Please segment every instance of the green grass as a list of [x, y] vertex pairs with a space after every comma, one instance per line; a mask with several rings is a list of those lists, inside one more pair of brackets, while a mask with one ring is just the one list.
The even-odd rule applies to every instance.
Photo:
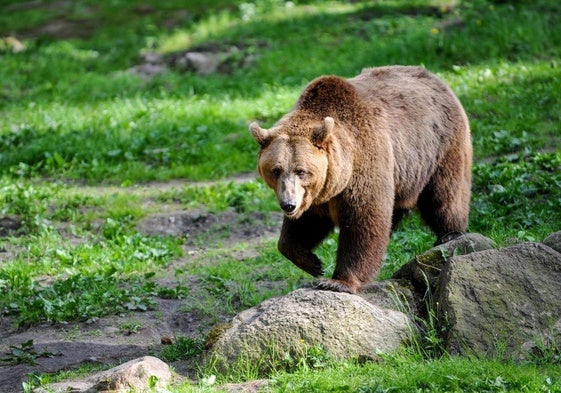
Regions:
[[[475, 156], [470, 230], [493, 238], [500, 246], [523, 240], [539, 241], [561, 226], [561, 4], [557, 0], [517, 1], [392, 0], [378, 1], [261, 0], [165, 1], [149, 4], [135, 0], [104, 2], [84, 0], [72, 2], [44, 1], [30, 6], [25, 2], [0, 2], [0, 37], [18, 37], [26, 49], [15, 54], [7, 39], [0, 42], [0, 215], [21, 219], [21, 230], [0, 240], [0, 316], [20, 326], [45, 322], [71, 322], [154, 307], [155, 297], [185, 298], [185, 310], [212, 322], [309, 283], [311, 279], [279, 255], [273, 242], [261, 245], [258, 255], [239, 261], [233, 255], [248, 245], [218, 245], [181, 268], [170, 267], [182, 254], [181, 239], [144, 236], [137, 231], [137, 222], [163, 204], [218, 213], [232, 210], [247, 218], [251, 212], [279, 211], [273, 193], [260, 181], [238, 183], [223, 179], [255, 170], [257, 148], [246, 127], [255, 118], [268, 127], [291, 108], [305, 84], [320, 74], [355, 75], [364, 67], [391, 64], [421, 64], [447, 81], [462, 101], [470, 119]], [[561, 391], [559, 370], [555, 360], [525, 364], [460, 358], [419, 358], [417, 354], [403, 353], [378, 364], [324, 362], [321, 354], [312, 353], [272, 375], [274, 391], [346, 391], [369, 392], [398, 391]], [[230, 73], [202, 76], [173, 69], [148, 79], [129, 72], [146, 52], [170, 53], [208, 44], [217, 47], [236, 45], [241, 49]], [[434, 238], [415, 214], [394, 233], [380, 278], [388, 278], [407, 260], [431, 246]], [[179, 180], [219, 181], [206, 185], [142, 192], [140, 185], [152, 181]], [[337, 241], [336, 233], [317, 249], [329, 275], [332, 270]], [[200, 343], [186, 338], [169, 350], [172, 358], [198, 351]], [[54, 20], [67, 26], [63, 37], [50, 36], [43, 27]], [[217, 377], [219, 381], [245, 380], [252, 373], [240, 371]], [[170, 269], [175, 269], [176, 286], [156, 283]], [[195, 292], [180, 283], [191, 275], [200, 280]], [[202, 383], [196, 387], [181, 386], [177, 391], [213, 390]], [[203, 237], [192, 241], [204, 246], [210, 239]], [[243, 57], [251, 55], [250, 66], [243, 66]]]
[[[529, 363], [522, 364], [506, 360], [451, 357], [447, 356], [436, 359], [424, 359], [407, 352], [385, 356], [380, 362], [333, 361], [320, 350], [312, 348], [306, 355], [298, 359], [286, 358], [269, 377], [268, 392], [347, 392], [370, 393], [397, 392], [528, 392], [561, 392], [561, 369], [555, 364], [540, 365]], [[186, 384], [172, 388], [173, 393], [196, 392], [216, 392], [221, 391], [217, 385], [224, 382], [224, 377], [213, 374], [206, 374], [197, 385]], [[258, 379], [261, 375], [251, 369], [256, 365], [248, 364], [239, 370], [238, 378], [244, 380]]]
[[204, 351], [204, 340], [188, 337], [179, 337], [175, 339], [175, 342], [170, 345], [163, 348], [160, 354], [161, 359], [167, 362], [172, 362], [181, 359], [189, 358], [198, 355]]
[[561, 372], [558, 367], [539, 368], [535, 366], [501, 362], [454, 358], [425, 361], [411, 362], [410, 358], [398, 356], [387, 360], [382, 364], [367, 364], [359, 366], [350, 363], [328, 367], [320, 373], [305, 368], [294, 374], [284, 374], [277, 379], [274, 391], [281, 392], [312, 392], [341, 391], [366, 393], [397, 392], [534, 392], [545, 391], [556, 392], [561, 391]]
[[233, 208], [236, 212], [243, 213], [265, 211], [273, 211], [277, 209], [277, 204], [276, 199], [269, 188], [261, 181], [250, 181], [243, 183], [237, 185], [231, 182], [220, 183], [206, 186], [188, 186], [178, 190], [176, 189], [161, 193], [159, 199], [164, 202], [177, 202], [189, 208], [195, 209], [203, 207], [212, 212], [218, 212]]

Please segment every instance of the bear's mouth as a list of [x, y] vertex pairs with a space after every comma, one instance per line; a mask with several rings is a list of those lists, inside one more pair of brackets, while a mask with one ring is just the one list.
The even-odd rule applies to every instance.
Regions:
[[301, 214], [301, 207], [299, 206], [294, 206], [293, 208], [289, 209], [283, 208], [281, 205], [281, 209], [285, 217], [286, 217], [290, 219], [294, 219], [298, 218]]
[[283, 212], [286, 217], [289, 218], [293, 218], [297, 216], [298, 215], [298, 211], [294, 210], [296, 211], [288, 212]]

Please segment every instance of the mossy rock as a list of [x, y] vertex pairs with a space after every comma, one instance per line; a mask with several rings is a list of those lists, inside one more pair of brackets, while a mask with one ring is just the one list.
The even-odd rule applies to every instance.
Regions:
[[393, 278], [409, 280], [419, 293], [424, 293], [430, 288], [433, 292], [439, 276], [444, 266], [453, 256], [469, 254], [475, 252], [491, 249], [495, 247], [494, 242], [490, 239], [476, 233], [465, 233], [443, 244], [436, 246], [417, 256], [403, 266], [394, 274]]
[[561, 254], [547, 246], [539, 243], [522, 243], [510, 247], [496, 250], [489, 250], [451, 258], [442, 271], [437, 284], [438, 290], [434, 297], [435, 301], [433, 305], [439, 317], [441, 330], [446, 332], [444, 339], [448, 351], [453, 354], [466, 354], [502, 356], [519, 359], [527, 358], [537, 348], [543, 348], [561, 341], [561, 296]]

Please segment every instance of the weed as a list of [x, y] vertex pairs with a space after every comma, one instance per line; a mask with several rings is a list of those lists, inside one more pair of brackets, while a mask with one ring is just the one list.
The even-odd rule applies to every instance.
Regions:
[[179, 360], [185, 360], [200, 355], [203, 351], [205, 347], [205, 342], [202, 338], [182, 337], [177, 337], [171, 345], [165, 346], [161, 349], [160, 356], [165, 362], [171, 362]]
[[119, 331], [126, 335], [129, 335], [138, 333], [143, 327], [142, 323], [133, 320], [126, 322], [122, 323], [119, 327]]
[[326, 368], [333, 360], [325, 350], [325, 349], [318, 345], [308, 346], [300, 353], [291, 353], [285, 352], [281, 360], [271, 368], [274, 370], [282, 370], [286, 372], [294, 372], [297, 370], [313, 370]]
[[160, 286], [156, 289], [157, 296], [164, 299], [182, 299], [186, 298], [189, 294], [189, 288], [179, 284], [172, 288]]
[[495, 131], [488, 137], [486, 139], [478, 142], [485, 146], [491, 146], [495, 154], [509, 154], [525, 151], [531, 147], [531, 143], [529, 135], [526, 131], [522, 131], [520, 137], [515, 136], [512, 131], [501, 130]]
[[397, 292], [393, 291], [392, 298], [395, 304], [400, 311], [408, 315], [415, 324], [411, 324], [409, 328], [409, 340], [406, 347], [406, 352], [415, 358], [430, 360], [439, 359], [447, 355], [445, 339], [446, 339], [446, 334], [450, 327], [448, 320], [447, 315], [441, 315], [439, 308], [439, 303], [434, 301], [431, 287], [427, 276], [423, 273], [425, 281], [426, 290], [424, 298], [424, 305], [422, 309], [413, 311], [407, 299], [401, 297]]
[[52, 286], [42, 287], [35, 283], [30, 287], [25, 295], [10, 303], [9, 314], [17, 314], [19, 323], [30, 323], [42, 320], [58, 322], [77, 320], [82, 321], [99, 316], [122, 313], [129, 311], [153, 309], [155, 303], [150, 298], [151, 286], [146, 284], [134, 285], [127, 288], [121, 280], [109, 278], [101, 275], [75, 275], [62, 280], [55, 281]]
[[420, 338], [419, 342], [415, 342], [416, 351], [423, 357], [431, 359], [436, 359], [446, 354], [445, 334], [449, 327], [446, 319], [438, 315], [438, 302], [435, 307], [428, 301], [426, 301], [427, 305], [426, 316], [423, 318], [416, 318], [417, 323], [420, 331]]
[[10, 182], [5, 179], [0, 184], [0, 210], [2, 214], [13, 214], [20, 217], [27, 232], [32, 233], [37, 233], [38, 231], [47, 229], [49, 225], [48, 221], [45, 216], [48, 209], [49, 202], [57, 192], [56, 188], [48, 185], [44, 186], [37, 186], [24, 182]]
[[257, 357], [253, 353], [242, 350], [234, 362], [228, 362], [221, 358], [214, 356], [209, 357], [204, 368], [204, 374], [218, 376], [222, 382], [240, 380], [251, 380], [261, 378], [265, 378], [271, 375], [276, 375], [306, 372], [311, 372], [329, 368], [336, 364], [336, 360], [331, 357], [321, 345], [308, 345], [302, 341], [298, 346], [288, 350], [273, 342], [267, 343], [264, 351]]
[[550, 338], [539, 338], [535, 340], [535, 345], [532, 349], [529, 360], [533, 363], [539, 365], [545, 365], [550, 364], [561, 365], [561, 349], [557, 339], [550, 337], [555, 337], [555, 333], [552, 328], [549, 334]]
[[34, 348], [34, 343], [32, 339], [17, 345], [9, 345], [10, 352], [6, 355], [0, 358], [2, 362], [14, 365], [15, 364], [27, 364], [34, 365], [36, 364], [35, 359], [43, 357], [52, 357], [57, 355], [47, 351], [40, 352], [36, 352]]
[[148, 381], [147, 382], [148, 388], [153, 389], [155, 389], [159, 380], [160, 379], [156, 376], [152, 375], [148, 377]]

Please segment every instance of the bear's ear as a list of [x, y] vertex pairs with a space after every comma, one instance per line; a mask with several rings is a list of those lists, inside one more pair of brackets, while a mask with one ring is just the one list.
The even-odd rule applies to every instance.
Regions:
[[329, 138], [334, 128], [334, 119], [328, 116], [324, 118], [324, 124], [319, 127], [315, 129], [312, 135], [312, 143], [318, 147], [322, 147]]
[[272, 138], [272, 133], [268, 130], [260, 127], [258, 123], [257, 122], [253, 122], [249, 125], [249, 129], [252, 134], [254, 138], [259, 144], [262, 148], [268, 145]]

